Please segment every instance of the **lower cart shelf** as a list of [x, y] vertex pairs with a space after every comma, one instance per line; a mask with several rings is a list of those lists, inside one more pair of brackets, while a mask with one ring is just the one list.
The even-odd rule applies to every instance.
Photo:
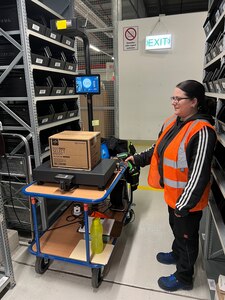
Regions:
[[[90, 259], [91, 263], [96, 264], [106, 265], [108, 262], [114, 247], [114, 245], [110, 244], [104, 244], [104, 248], [102, 253], [93, 255], [91, 251], [90, 252]], [[79, 242], [72, 252], [70, 256], [70, 258], [77, 259], [77, 260], [86, 261], [86, 249], [85, 240], [80, 240]], [[89, 244], [91, 248], [91, 243], [89, 243]]]
[[[45, 254], [78, 260], [85, 261], [87, 260], [86, 255], [86, 247], [83, 233], [78, 232], [78, 230], [82, 221], [79, 217], [75, 218], [72, 214], [72, 204], [59, 218], [40, 238], [40, 251]], [[114, 245], [110, 242], [104, 245], [104, 249], [102, 253], [93, 255], [90, 250], [90, 259], [91, 263], [98, 264], [107, 265], [108, 261], [113, 250]], [[36, 243], [32, 247], [32, 251], [36, 252]], [[115, 223], [115, 226], [118, 227], [118, 223]], [[70, 222], [67, 220], [71, 220]]]

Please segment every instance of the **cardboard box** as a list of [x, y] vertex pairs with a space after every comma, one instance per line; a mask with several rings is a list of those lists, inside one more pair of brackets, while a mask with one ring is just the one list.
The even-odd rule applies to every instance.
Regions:
[[101, 141], [100, 132], [80, 131], [64, 131], [53, 135], [49, 137], [51, 164], [52, 168], [64, 168], [83, 169], [90, 170], [94, 168], [98, 164], [100, 160], [100, 149]]
[[[114, 110], [111, 109], [107, 110], [107, 107], [109, 107], [113, 106], [112, 99], [110, 99], [109, 95], [107, 90], [105, 89], [104, 84], [101, 83], [101, 94], [99, 95], [94, 95], [92, 99], [93, 111], [93, 121], [97, 121], [98, 125], [94, 124], [94, 131], [99, 132], [100, 132], [102, 138], [108, 138], [113, 135], [114, 135]], [[82, 95], [80, 97], [80, 106], [81, 122], [81, 126], [82, 130], [89, 130], [88, 123], [87, 97]], [[113, 87], [113, 83], [109, 82], [107, 83], [111, 86], [109, 87]]]
[[215, 299], [216, 300], [225, 300], [225, 296], [224, 292], [220, 290], [218, 284], [216, 284]]
[[[104, 110], [100, 108], [97, 108], [93, 110], [93, 119], [99, 121], [99, 125], [93, 127], [95, 132], [100, 132], [102, 138], [108, 138], [113, 135], [114, 135], [114, 117], [113, 113], [115, 113], [111, 110]], [[81, 126], [82, 130], [88, 130], [88, 111], [84, 109], [82, 110], [81, 111]]]
[[[92, 103], [93, 107], [105, 107], [110, 105], [110, 100], [108, 94], [106, 90], [102, 90], [100, 95], [93, 95], [92, 98]], [[83, 95], [81, 95], [80, 98], [80, 106], [83, 107], [87, 107], [87, 97]]]

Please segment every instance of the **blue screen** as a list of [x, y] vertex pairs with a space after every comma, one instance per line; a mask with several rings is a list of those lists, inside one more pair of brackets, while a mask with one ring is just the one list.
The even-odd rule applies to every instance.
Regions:
[[79, 75], [75, 77], [75, 93], [78, 94], [100, 94], [100, 76], [98, 75]]

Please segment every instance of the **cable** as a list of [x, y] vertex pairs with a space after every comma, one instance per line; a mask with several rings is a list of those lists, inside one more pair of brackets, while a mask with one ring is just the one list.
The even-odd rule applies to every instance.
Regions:
[[51, 228], [47, 230], [46, 231], [46, 232], [56, 230], [54, 229], [58, 229], [69, 226], [73, 224], [80, 223], [81, 220], [77, 220], [79, 221], [71, 222], [72, 223], [62, 225], [57, 227]]
[[[72, 214], [66, 217], [66, 221], [70, 223], [66, 224], [56, 227], [51, 228], [47, 230], [46, 231], [46, 232], [51, 231], [57, 229], [58, 229], [74, 224], [82, 222], [83, 216], [83, 212], [81, 215], [77, 216], [76, 216]], [[72, 218], [71, 220], [69, 219]], [[75, 220], [77, 221], [74, 221]]]

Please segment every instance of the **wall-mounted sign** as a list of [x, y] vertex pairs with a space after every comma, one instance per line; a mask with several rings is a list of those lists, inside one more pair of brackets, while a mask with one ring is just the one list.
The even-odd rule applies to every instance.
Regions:
[[171, 34], [165, 34], [163, 35], [156, 35], [146, 36], [145, 49], [146, 50], [153, 50], [166, 49], [170, 49], [172, 46], [172, 39]]
[[123, 49], [124, 51], [133, 50], [138, 50], [138, 26], [133, 26], [129, 27], [124, 27], [123, 30]]

